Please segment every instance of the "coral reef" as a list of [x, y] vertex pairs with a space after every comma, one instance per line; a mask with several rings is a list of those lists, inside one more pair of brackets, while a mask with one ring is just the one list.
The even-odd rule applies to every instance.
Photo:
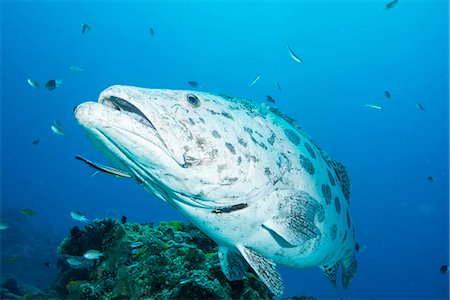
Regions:
[[[72, 228], [69, 235], [58, 247], [58, 252], [61, 257], [58, 266], [60, 272], [53, 286], [46, 291], [48, 299], [54, 298], [83, 299], [271, 299], [273, 296], [255, 274], [248, 273], [245, 279], [239, 281], [231, 282], [226, 279], [220, 268], [216, 244], [193, 225], [177, 221], [163, 222], [156, 226], [152, 224], [129, 224], [108, 218], [94, 221], [81, 230], [77, 227]], [[67, 262], [68, 258], [82, 259], [84, 253], [92, 248], [105, 254], [91, 263], [76, 267]]]

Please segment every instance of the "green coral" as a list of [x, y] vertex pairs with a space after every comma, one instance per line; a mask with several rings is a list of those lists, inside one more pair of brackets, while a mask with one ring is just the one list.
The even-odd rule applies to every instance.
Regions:
[[[96, 220], [82, 230], [78, 228], [71, 230], [69, 236], [58, 246], [58, 251], [62, 258], [59, 274], [51, 292], [61, 298], [80, 299], [239, 299], [271, 299], [273, 295], [256, 275], [249, 273], [244, 280], [231, 282], [226, 279], [220, 268], [217, 245], [191, 223], [183, 223], [179, 221], [161, 222], [157, 227], [150, 224], [122, 224], [112, 219]], [[104, 252], [104, 257], [83, 269], [75, 269], [69, 266], [65, 260], [68, 256], [80, 256], [88, 249], [94, 249]]]

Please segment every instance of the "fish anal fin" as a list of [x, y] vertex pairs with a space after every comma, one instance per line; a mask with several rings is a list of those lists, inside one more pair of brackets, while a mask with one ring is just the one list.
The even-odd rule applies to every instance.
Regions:
[[346, 258], [341, 260], [343, 270], [342, 271], [342, 285], [344, 289], [347, 289], [357, 270], [357, 261], [355, 256], [354, 253], [352, 255]]
[[325, 275], [333, 286], [335, 288], [337, 288], [337, 273], [339, 265], [339, 263], [335, 263], [333, 264], [323, 265], [319, 267], [324, 273]]
[[241, 280], [243, 279], [248, 268], [248, 265], [244, 259], [241, 254], [228, 248], [223, 246], [219, 246], [219, 256], [220, 264], [222, 271], [228, 280], [232, 281]]
[[276, 264], [271, 260], [266, 258], [242, 245], [238, 245], [238, 248], [242, 255], [250, 266], [255, 271], [258, 276], [268, 288], [275, 296], [280, 296], [284, 293], [284, 288], [281, 276], [276, 269]]
[[[263, 223], [263, 228], [269, 231], [280, 246], [287, 248], [304, 244], [308, 240], [315, 238], [322, 234], [315, 224], [316, 214], [320, 220], [324, 213], [323, 206], [306, 192], [301, 191], [283, 201], [281, 201], [279, 205], [277, 214]], [[280, 240], [280, 236], [284, 241]]]

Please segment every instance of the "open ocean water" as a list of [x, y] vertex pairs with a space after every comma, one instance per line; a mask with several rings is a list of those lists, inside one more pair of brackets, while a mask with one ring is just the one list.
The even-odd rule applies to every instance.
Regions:
[[[72, 226], [82, 224], [70, 218], [70, 211], [83, 211], [89, 219], [126, 216], [130, 222], [145, 223], [184, 218], [178, 211], [147, 193], [133, 182], [102, 174], [90, 177], [91, 169], [73, 158], [79, 154], [96, 162], [107, 163], [86, 138], [73, 117], [73, 107], [87, 100], [96, 101], [101, 90], [116, 84], [153, 88], [192, 89], [188, 81], [199, 82], [199, 90], [243, 97], [265, 103], [267, 94], [277, 101], [274, 105], [294, 118], [323, 150], [347, 167], [352, 181], [351, 212], [359, 245], [357, 273], [348, 290], [333, 288], [318, 268], [300, 269], [280, 268], [286, 288], [285, 295], [310, 295], [323, 299], [449, 299], [449, 273], [440, 273], [440, 267], [449, 263], [449, 3], [443, 0], [401, 0], [386, 10], [387, 0], [334, 1], [25, 1], [1, 0], [1, 222], [11, 227], [1, 231], [1, 280], [11, 276], [43, 289], [56, 278], [56, 248]], [[65, 136], [55, 135], [50, 128], [57, 119], [65, 131]], [[48, 80], [64, 80], [55, 90], [44, 87]], [[297, 63], [288, 53], [287, 44], [303, 62]], [[29, 207], [38, 214], [29, 217], [19, 211]], [[41, 86], [34, 89], [26, 80], [33, 79]], [[248, 86], [257, 76], [261, 78], [252, 86]], [[89, 25], [82, 34], [81, 23]]]

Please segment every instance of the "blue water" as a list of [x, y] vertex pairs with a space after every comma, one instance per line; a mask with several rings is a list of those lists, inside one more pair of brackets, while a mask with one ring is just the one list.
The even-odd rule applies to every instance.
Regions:
[[[202, 90], [246, 97], [262, 103], [268, 94], [277, 100], [276, 106], [293, 116], [323, 149], [349, 169], [353, 184], [351, 210], [361, 250], [358, 254], [359, 269], [348, 290], [334, 289], [319, 269], [281, 269], [288, 295], [313, 295], [320, 298], [449, 298], [449, 275], [439, 273], [440, 266], [449, 263], [449, 140], [448, 1], [416, 1], [400, 0], [392, 10], [384, 11], [385, 1], [297, 1], [138, 1], [1, 1], [1, 218], [13, 227], [1, 232], [1, 279], [12, 274], [43, 289], [55, 278], [56, 246], [67, 234], [70, 227], [80, 224], [69, 216], [71, 210], [82, 210], [89, 219], [126, 215], [130, 222], [153, 222], [183, 218], [176, 210], [148, 194], [135, 183], [101, 174], [90, 178], [91, 169], [73, 158], [77, 153], [97, 162], [105, 162], [100, 154], [92, 147], [75, 121], [72, 111], [74, 106], [87, 100], [96, 100], [99, 93], [110, 85], [120, 84], [154, 88], [188, 89], [187, 80], [199, 81]], [[49, 128], [55, 119], [60, 120], [66, 132], [66, 137], [55, 136]], [[52, 92], [43, 87], [48, 79], [64, 79], [64, 84]], [[29, 207], [39, 212], [35, 217], [22, 216], [17, 211]], [[303, 61], [300, 65], [288, 56], [287, 43]], [[41, 88], [34, 89], [26, 83], [29, 77], [40, 83]], [[82, 35], [80, 27], [84, 21], [93, 29]], [[382, 110], [368, 108], [365, 104], [381, 104]], [[69, 71], [71, 65], [82, 67], [84, 72]], [[261, 80], [252, 87], [247, 86], [259, 74]], [[52, 263], [50, 269], [42, 265], [45, 260]], [[391, 92], [391, 100], [384, 96], [384, 90]], [[17, 257], [15, 264], [7, 261], [11, 256]], [[416, 103], [421, 103], [426, 111], [417, 109]], [[149, 27], [154, 28], [155, 36], [150, 36]], [[436, 179], [432, 182], [427, 180], [428, 175]], [[40, 138], [38, 146], [31, 143]]]

